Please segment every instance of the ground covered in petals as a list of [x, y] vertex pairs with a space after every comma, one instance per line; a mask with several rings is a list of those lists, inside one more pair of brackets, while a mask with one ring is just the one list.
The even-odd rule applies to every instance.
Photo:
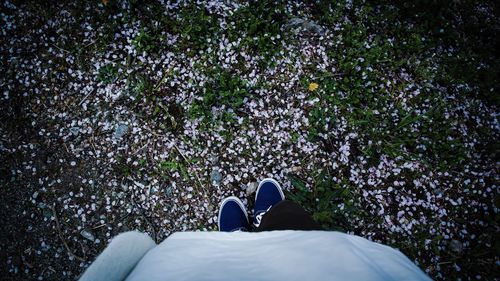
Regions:
[[226, 196], [237, 195], [251, 208], [257, 181], [271, 176], [283, 184], [288, 199], [301, 203], [326, 229], [348, 232], [398, 248], [434, 279], [493, 279], [498, 277], [499, 258], [498, 227], [498, 141], [500, 134], [498, 119], [500, 63], [498, 56], [500, 23], [497, 3], [493, 1], [409, 1], [405, 4], [382, 1], [199, 1], [193, 2], [105, 0], [101, 1], [4, 1], [0, 6], [0, 110], [0, 215], [3, 223], [0, 232], [0, 274], [7, 280], [52, 280], [77, 278], [115, 234], [132, 229], [148, 232], [158, 243], [177, 231], [216, 231], [218, 203]]

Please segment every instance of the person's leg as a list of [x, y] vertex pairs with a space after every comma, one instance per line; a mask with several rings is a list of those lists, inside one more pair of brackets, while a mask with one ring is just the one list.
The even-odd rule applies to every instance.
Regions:
[[86, 270], [79, 279], [79, 281], [112, 280], [124, 280], [146, 253], [156, 246], [155, 242], [146, 234], [135, 231], [122, 233], [113, 238], [106, 248]]
[[248, 217], [246, 209], [244, 205], [238, 197], [231, 196], [224, 199], [221, 204], [218, 217], [218, 223], [219, 231], [233, 232], [234, 231], [248, 231], [250, 228]]
[[295, 203], [289, 201], [285, 201], [285, 196], [278, 182], [269, 178], [261, 181], [257, 190], [254, 211], [253, 227], [255, 231], [286, 230], [320, 230], [321, 228], [304, 209]]
[[284, 230], [322, 230], [321, 226], [313, 220], [313, 218], [300, 206], [294, 202], [286, 200], [283, 200], [272, 207], [262, 218], [260, 225], [254, 231], [258, 232], [261, 231]]

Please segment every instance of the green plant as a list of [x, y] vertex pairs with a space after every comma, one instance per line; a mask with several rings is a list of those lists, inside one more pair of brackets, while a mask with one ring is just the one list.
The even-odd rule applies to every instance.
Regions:
[[351, 194], [346, 185], [334, 182], [331, 176], [326, 172], [322, 171], [315, 176], [313, 185], [311, 189], [307, 188], [305, 183], [297, 177], [293, 176], [289, 177], [294, 190], [286, 193], [286, 197], [297, 203], [311, 213], [315, 221], [319, 223], [324, 229], [342, 231], [344, 232], [349, 230], [349, 222], [348, 218], [356, 211], [352, 204]]
[[108, 64], [103, 67], [99, 68], [97, 77], [97, 81], [101, 82], [105, 84], [109, 84], [113, 82], [116, 78], [118, 73], [118, 70], [112, 63]]
[[[228, 108], [235, 110], [242, 106], [244, 101], [244, 98], [250, 95], [251, 89], [243, 79], [227, 70], [223, 70], [217, 67], [213, 72], [211, 82], [206, 85], [205, 88], [200, 91], [200, 95], [201, 99], [195, 100], [189, 111], [192, 117], [211, 116], [211, 110], [213, 106], [220, 106], [224, 105]], [[235, 115], [228, 113], [223, 115], [223, 118], [227, 121], [231, 119]]]
[[172, 27], [173, 31], [180, 35], [178, 47], [178, 51], [182, 52], [186, 52], [190, 55], [194, 55], [197, 51], [205, 49], [208, 47], [208, 43], [207, 39], [212, 37], [218, 33], [219, 29], [219, 20], [205, 9], [192, 4], [183, 7], [179, 12], [179, 18], [174, 23]]
[[241, 37], [241, 33], [246, 35], [242, 43], [242, 47], [247, 48], [254, 55], [261, 55], [265, 58], [260, 62], [260, 66], [264, 67], [274, 63], [273, 56], [280, 51], [279, 44], [281, 40], [279, 36], [281, 29], [288, 17], [285, 11], [285, 1], [250, 1], [248, 7], [237, 10], [230, 18], [235, 24], [233, 29], [231, 25], [227, 30], [229, 39], [234, 40]]
[[155, 45], [154, 39], [147, 31], [143, 29], [132, 41], [132, 44], [138, 51], [143, 52], [148, 52], [153, 51], [158, 48], [156, 43]]
[[189, 179], [189, 173], [187, 167], [182, 163], [175, 161], [168, 160], [164, 160], [160, 162], [160, 166], [161, 170], [168, 171], [172, 173], [177, 172], [179, 172], [185, 180]]

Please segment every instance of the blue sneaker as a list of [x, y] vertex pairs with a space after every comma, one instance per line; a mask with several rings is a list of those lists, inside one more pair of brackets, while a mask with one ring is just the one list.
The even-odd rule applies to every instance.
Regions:
[[278, 182], [271, 178], [267, 178], [261, 181], [256, 192], [256, 196], [254, 210], [254, 216], [253, 225], [256, 229], [260, 225], [263, 215], [273, 206], [286, 198]]
[[249, 222], [246, 210], [244, 205], [240, 199], [234, 196], [231, 196], [224, 199], [221, 204], [218, 217], [218, 223], [219, 231], [231, 232], [236, 231], [248, 231], [249, 227]]

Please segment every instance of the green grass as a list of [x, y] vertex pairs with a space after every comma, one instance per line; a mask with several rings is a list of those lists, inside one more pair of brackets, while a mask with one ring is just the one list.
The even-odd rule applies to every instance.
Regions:
[[349, 217], [355, 215], [357, 211], [353, 205], [352, 192], [348, 187], [347, 182], [335, 183], [332, 179], [333, 176], [324, 171], [320, 171], [314, 178], [314, 183], [311, 189], [306, 187], [304, 181], [293, 175], [289, 177], [291, 183], [295, 190], [292, 192], [286, 192], [286, 197], [302, 206], [312, 215], [313, 219], [317, 222], [326, 230], [332, 230], [345, 232], [350, 230]]
[[[231, 109], [236, 110], [243, 105], [244, 98], [251, 95], [251, 90], [247, 82], [242, 79], [237, 75], [226, 70], [223, 70], [219, 68], [214, 68], [210, 82], [201, 91], [200, 89], [199, 98], [193, 104], [188, 113], [193, 117], [199, 117], [203, 116], [207, 117], [211, 116], [211, 110], [213, 106], [225, 106]], [[226, 113], [222, 117], [231, 119], [231, 113], [224, 112]]]
[[118, 73], [118, 69], [114, 66], [112, 64], [108, 64], [105, 66], [100, 68], [98, 72], [97, 79], [97, 81], [103, 82], [105, 84], [109, 84], [113, 82], [117, 77]]

